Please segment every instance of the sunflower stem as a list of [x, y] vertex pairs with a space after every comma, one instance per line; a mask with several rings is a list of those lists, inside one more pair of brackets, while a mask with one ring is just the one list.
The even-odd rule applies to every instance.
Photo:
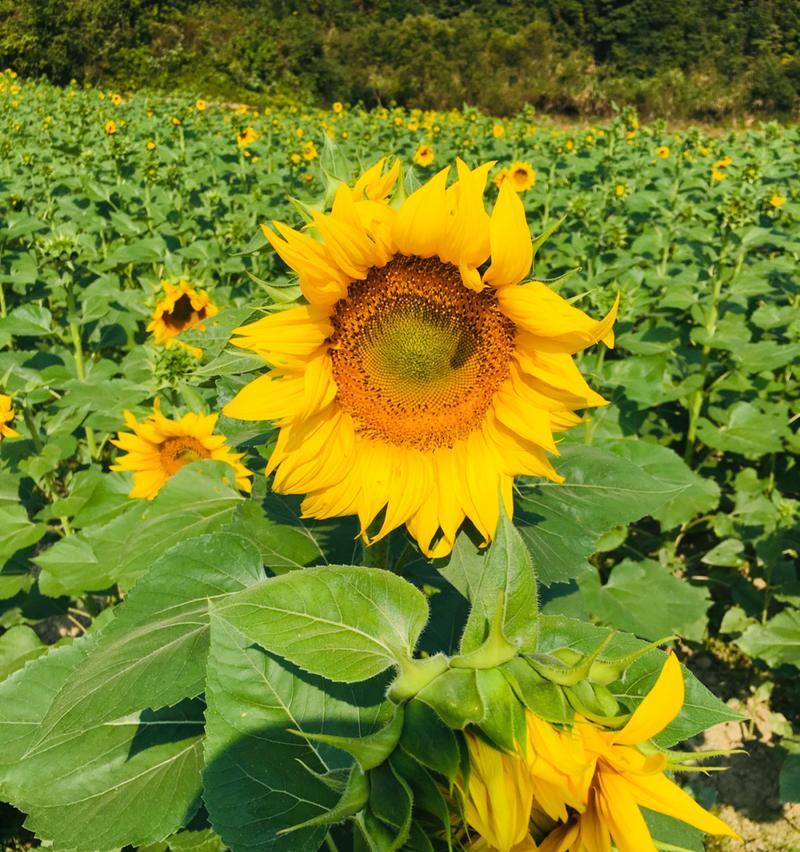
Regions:
[[362, 566], [391, 570], [390, 541], [391, 533], [378, 540], [368, 545], [362, 538]]
[[[69, 314], [69, 328], [74, 351], [76, 374], [80, 382], [85, 382], [85, 366], [80, 327], [77, 320], [77, 309], [71, 284], [66, 286], [67, 303]], [[97, 458], [97, 448], [93, 429], [89, 426], [84, 426], [87, 448], [92, 459]]]

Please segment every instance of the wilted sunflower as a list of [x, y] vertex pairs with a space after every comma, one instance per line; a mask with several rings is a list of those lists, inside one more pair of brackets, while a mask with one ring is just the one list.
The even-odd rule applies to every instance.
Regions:
[[19, 433], [12, 428], [9, 424], [13, 421], [15, 414], [12, 405], [12, 401], [10, 396], [4, 394], [0, 394], [0, 441], [4, 438], [10, 438], [19, 437]]
[[219, 415], [186, 414], [177, 421], [166, 418], [160, 411], [157, 399], [152, 414], [140, 423], [129, 410], [124, 412], [125, 421], [132, 432], [120, 433], [112, 443], [126, 451], [110, 469], [133, 472], [134, 486], [129, 497], [153, 499], [168, 479], [185, 465], [200, 459], [212, 459], [225, 462], [234, 470], [237, 488], [246, 492], [251, 490], [251, 473], [239, 460], [243, 454], [234, 453], [225, 443], [225, 436], [213, 433]]
[[198, 357], [202, 356], [202, 350], [175, 339], [175, 336], [190, 328], [203, 330], [202, 321], [217, 314], [219, 310], [211, 301], [209, 296], [205, 291], [193, 289], [186, 280], [180, 280], [177, 286], [166, 281], [162, 282], [165, 294], [155, 307], [151, 323], [146, 328], [154, 333], [154, 343], [163, 344], [167, 349], [176, 344], [188, 350]]
[[510, 515], [513, 477], [522, 474], [560, 480], [545, 453], [557, 453], [553, 435], [581, 422], [573, 410], [605, 403], [589, 388], [571, 359], [572, 354], [602, 339], [611, 346], [616, 305], [604, 320], [594, 321], [538, 281], [523, 282], [532, 267], [532, 241], [522, 205], [515, 192], [504, 183], [490, 218], [484, 209], [483, 194], [491, 162], [472, 170], [458, 160], [458, 181], [447, 187], [448, 167], [394, 208], [387, 201], [397, 176], [398, 166], [382, 177], [382, 160], [350, 187], [339, 186], [330, 215], [315, 212], [310, 235], [277, 222], [262, 229], [280, 256], [296, 271], [307, 303], [266, 317], [237, 330], [236, 344], [259, 353], [273, 368], [243, 388], [224, 410], [238, 419], [277, 421], [281, 431], [266, 471], [275, 471], [274, 489], [283, 493], [307, 493], [302, 512], [315, 519], [357, 513], [363, 536], [382, 509], [386, 511], [374, 541], [404, 523], [428, 556], [447, 555], [466, 516], [488, 543], [498, 523], [500, 494]]

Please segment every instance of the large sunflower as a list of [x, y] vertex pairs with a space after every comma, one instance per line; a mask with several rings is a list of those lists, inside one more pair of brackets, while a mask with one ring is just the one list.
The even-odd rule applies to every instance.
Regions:
[[153, 499], [170, 477], [187, 464], [202, 459], [212, 459], [225, 462], [234, 470], [236, 486], [247, 493], [251, 490], [251, 472], [239, 461], [243, 454], [235, 453], [225, 443], [225, 436], [213, 433], [219, 415], [203, 415], [190, 412], [176, 421], [163, 416], [156, 399], [152, 415], [140, 422], [128, 411], [124, 412], [125, 421], [132, 432], [121, 432], [112, 443], [126, 451], [110, 469], [133, 472], [134, 486], [129, 497]]
[[[274, 489], [283, 493], [306, 493], [302, 512], [315, 519], [357, 513], [366, 540], [376, 540], [404, 523], [429, 557], [449, 554], [461, 523], [468, 517], [488, 543], [498, 523], [500, 494], [510, 515], [513, 477], [522, 474], [560, 480], [546, 454], [558, 454], [553, 435], [581, 422], [574, 410], [605, 403], [589, 388], [571, 359], [572, 354], [600, 340], [612, 346], [615, 308], [601, 321], [593, 320], [538, 281], [523, 282], [530, 270], [534, 251], [522, 204], [510, 186], [502, 185], [491, 216], [484, 210], [483, 193], [491, 162], [472, 170], [458, 160], [456, 182], [447, 186], [448, 167], [395, 207], [388, 201], [399, 169], [382, 174], [382, 160], [350, 187], [339, 186], [330, 215], [315, 213], [307, 233], [278, 222], [263, 232], [284, 261], [297, 272], [306, 303], [266, 317], [237, 330], [236, 344], [260, 354], [272, 368], [242, 389], [223, 411], [235, 419], [276, 421], [281, 430], [266, 472], [275, 471]], [[383, 520], [373, 536], [367, 530], [383, 509]]]

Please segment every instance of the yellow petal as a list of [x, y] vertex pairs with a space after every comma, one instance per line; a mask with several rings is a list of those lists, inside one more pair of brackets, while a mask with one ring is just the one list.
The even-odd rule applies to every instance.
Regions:
[[222, 410], [225, 415], [236, 419], [252, 421], [277, 420], [294, 415], [302, 408], [304, 399], [304, 384], [302, 378], [283, 377], [275, 372], [269, 372], [257, 378], [241, 389], [238, 393]]
[[490, 220], [491, 265], [484, 275], [484, 281], [496, 287], [516, 284], [525, 278], [530, 271], [533, 258], [532, 239], [521, 200], [508, 183], [503, 182]]
[[601, 772], [599, 776], [599, 790], [597, 794], [597, 805], [600, 816], [608, 827], [619, 852], [658, 852], [642, 814], [624, 778], [613, 772]]
[[393, 239], [399, 251], [404, 254], [422, 257], [433, 257], [443, 248], [448, 224], [448, 211], [445, 187], [450, 167], [446, 167], [407, 198], [399, 210], [393, 226]]
[[626, 725], [614, 736], [613, 741], [621, 745], [633, 745], [649, 739], [665, 728], [679, 713], [684, 701], [684, 687], [681, 669], [676, 656], [670, 652], [654, 685], [639, 705]]
[[332, 332], [328, 309], [307, 305], [303, 305], [274, 313], [234, 330], [233, 344], [254, 351], [272, 365], [304, 369], [308, 357], [323, 344]]

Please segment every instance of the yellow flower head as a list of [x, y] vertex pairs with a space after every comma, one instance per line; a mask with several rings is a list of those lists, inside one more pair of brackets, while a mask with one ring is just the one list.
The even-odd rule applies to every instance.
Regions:
[[494, 176], [493, 181], [494, 185], [499, 189], [504, 182], [508, 179], [509, 173], [507, 168], [503, 168]]
[[668, 763], [666, 755], [651, 748], [643, 751], [638, 748], [664, 729], [680, 711], [684, 700], [684, 687], [680, 666], [675, 656], [670, 653], [655, 684], [623, 728], [618, 731], [604, 731], [585, 721], [579, 721], [574, 728], [583, 740], [587, 758], [595, 765], [584, 809], [565, 824], [555, 829], [539, 848], [544, 852], [597, 852], [610, 849], [612, 840], [619, 852], [657, 852], [640, 808], [644, 807], [685, 822], [708, 834], [738, 837], [726, 824], [705, 810], [663, 773]]
[[574, 148], [574, 142], [572, 139], [568, 139], [565, 143], [565, 148], [568, 152], [573, 150]]
[[305, 143], [303, 151], [303, 156], [305, 160], [310, 161], [314, 159], [318, 156], [318, 152], [313, 142], [309, 141], [310, 142]]
[[727, 179], [728, 175], [723, 171], [715, 167], [712, 170], [711, 176], [713, 181], [719, 182]]
[[10, 423], [14, 420], [15, 414], [12, 405], [12, 400], [10, 396], [4, 394], [0, 394], [0, 441], [4, 438], [10, 438], [19, 437], [19, 433], [10, 427]]
[[293, 165], [299, 165], [302, 161], [302, 155], [294, 151], [290, 156], [290, 160]]
[[146, 150], [150, 151], [151, 152], [155, 150], [157, 146], [155, 141], [151, 140], [149, 140], [146, 144]]
[[171, 116], [169, 120], [170, 120], [170, 123], [174, 126], [179, 126], [183, 123], [182, 122], [180, 118], [176, 116]]
[[245, 128], [245, 129], [238, 133], [236, 137], [237, 143], [240, 147], [245, 148], [253, 143], [259, 138], [259, 133], [249, 126]]
[[178, 420], [171, 420], [162, 415], [156, 399], [152, 415], [140, 422], [128, 410], [123, 413], [130, 432], [122, 432], [111, 442], [125, 452], [110, 469], [133, 472], [134, 486], [129, 494], [131, 498], [153, 499], [169, 478], [187, 464], [200, 459], [212, 459], [225, 462], [234, 470], [237, 488], [248, 493], [251, 489], [250, 473], [239, 460], [243, 454], [235, 453], [225, 443], [225, 436], [213, 433], [219, 415], [186, 414]]
[[499, 124], [495, 124], [492, 129], [492, 136], [495, 138], [501, 138], [505, 136], [506, 132], [504, 127]]
[[434, 150], [432, 146], [427, 144], [421, 144], [417, 149], [414, 158], [414, 162], [421, 167], [426, 167], [432, 164], [434, 160]]
[[516, 161], [511, 164], [507, 171], [507, 179], [512, 188], [517, 192], [522, 192], [531, 188], [535, 185], [536, 177], [536, 171], [528, 162]]
[[105, 133], [110, 136], [117, 133], [117, 126], [115, 120], [108, 120], [104, 126]]
[[656, 155], [661, 158], [664, 159], [668, 158], [670, 154], [670, 147], [663, 145], [656, 148]]
[[571, 356], [600, 340], [612, 346], [616, 305], [604, 319], [596, 322], [541, 283], [527, 280], [532, 262], [532, 239], [521, 200], [506, 181], [489, 216], [482, 200], [491, 162], [472, 170], [458, 160], [456, 181], [448, 187], [448, 166], [394, 208], [388, 203], [400, 165], [383, 174], [383, 160], [367, 171], [352, 187], [340, 185], [330, 214], [315, 212], [311, 223], [318, 238], [278, 222], [262, 230], [276, 251], [297, 273], [305, 304], [272, 314], [237, 330], [234, 343], [262, 355], [271, 370], [244, 387], [225, 409], [226, 415], [240, 419], [277, 421], [281, 430], [267, 468], [277, 492], [306, 494], [302, 513], [316, 519], [356, 513], [367, 542], [371, 523], [384, 513], [374, 541], [404, 524], [429, 557], [449, 554], [461, 523], [468, 517], [486, 542], [493, 538], [499, 517], [498, 494], [511, 515], [513, 477], [523, 474], [561, 481], [546, 455], [557, 452], [553, 435], [581, 422], [574, 410], [606, 404], [586, 383]]
[[209, 296], [205, 291], [193, 289], [186, 280], [181, 280], [176, 286], [167, 281], [162, 282], [165, 293], [164, 297], [157, 304], [147, 330], [153, 332], [155, 344], [162, 344], [167, 348], [177, 344], [189, 350], [198, 357], [202, 354], [201, 350], [174, 339], [176, 335], [190, 328], [203, 330], [202, 321], [217, 314], [219, 310], [211, 301]]
[[615, 187], [614, 192], [616, 197], [620, 198], [625, 196], [627, 189], [624, 183], [618, 183]]
[[113, 94], [111, 97], [112, 103], [117, 106], [121, 104], [122, 102], [122, 97], [118, 94]]
[[731, 155], [726, 155], [721, 158], [714, 164], [714, 168], [718, 169], [722, 169], [726, 168], [731, 165], [733, 161]]
[[769, 204], [774, 208], [779, 208], [785, 203], [786, 199], [784, 196], [779, 193], [774, 193], [769, 200]]
[[344, 106], [342, 102], [337, 101], [332, 104], [332, 109], [335, 114], [340, 114], [344, 111]]
[[207, 108], [207, 104], [204, 100], [200, 99], [198, 99], [195, 104], [196, 109], [199, 111], [203, 111]]

